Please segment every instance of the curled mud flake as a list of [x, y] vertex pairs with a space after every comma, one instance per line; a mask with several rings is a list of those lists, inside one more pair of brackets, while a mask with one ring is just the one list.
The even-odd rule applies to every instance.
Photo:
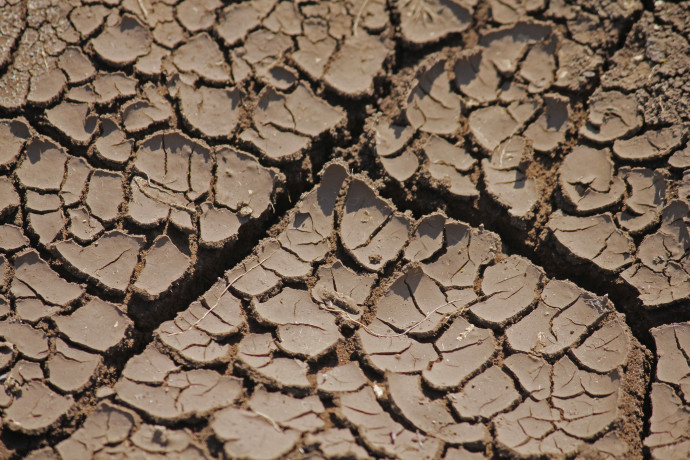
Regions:
[[[553, 385], [553, 391], [552, 395], [557, 403], [556, 398], [560, 399], [569, 398], [585, 394], [595, 397], [606, 397], [616, 393], [620, 385], [621, 376], [618, 370], [605, 374], [592, 373], [579, 369], [568, 356], [564, 356], [554, 364], [552, 377]], [[586, 437], [592, 435], [577, 435]]]
[[555, 211], [549, 221], [548, 226], [560, 244], [575, 256], [592, 262], [605, 271], [615, 272], [630, 264], [633, 260], [631, 251], [632, 241], [629, 236], [617, 229], [609, 213], [596, 215], [589, 217], [578, 217], [565, 215], [560, 211]]
[[489, 3], [491, 10], [491, 15], [494, 20], [501, 24], [511, 24], [526, 18], [529, 13], [533, 13], [543, 9], [546, 6], [544, 0], [490, 0]]
[[155, 239], [151, 247], [144, 260], [144, 266], [134, 285], [134, 290], [149, 299], [154, 299], [159, 297], [168, 291], [173, 284], [179, 283], [191, 266], [191, 260], [189, 255], [179, 249], [167, 235], [161, 235]]
[[667, 384], [654, 382], [652, 386], [651, 396], [652, 414], [650, 418], [650, 427], [648, 436], [644, 439], [644, 445], [651, 450], [652, 458], [659, 459], [681, 459], [690, 452], [690, 441], [687, 434], [687, 429], [690, 424], [690, 411], [677, 395], [673, 387]]
[[190, 201], [196, 200], [208, 191], [212, 178], [212, 159], [210, 150], [205, 144], [194, 140], [179, 132], [174, 131], [150, 136], [140, 144], [134, 164], [136, 170], [144, 174], [147, 180], [175, 192], [185, 193]]
[[137, 18], [129, 14], [125, 14], [120, 18], [113, 16], [109, 17], [103, 30], [100, 34], [91, 41], [94, 50], [99, 57], [108, 63], [117, 66], [124, 66], [133, 63], [138, 57], [146, 55], [149, 51], [152, 43], [152, 35], [148, 28], [141, 23]]
[[645, 168], [632, 168], [624, 167], [619, 169], [619, 174], [623, 177], [631, 190], [630, 196], [624, 200], [625, 206], [623, 211], [616, 214], [616, 219], [621, 227], [633, 233], [643, 232], [658, 222], [665, 200], [667, 188], [667, 181], [663, 170], [653, 170]]
[[452, 144], [440, 137], [432, 135], [424, 146], [423, 151], [428, 159], [428, 171], [432, 178], [442, 183], [449, 191], [452, 195], [469, 197], [479, 195], [475, 185], [470, 178], [468, 173], [470, 173], [477, 161], [469, 155], [464, 148]]
[[546, 284], [537, 308], [515, 324], [509, 327], [506, 331], [509, 346], [514, 350], [539, 355], [552, 356], [571, 346], [588, 333], [588, 328], [592, 327], [611, 307], [605, 299], [593, 298], [570, 283], [551, 280]]
[[357, 444], [356, 440], [349, 429], [334, 428], [330, 428], [326, 430], [315, 434], [311, 433], [306, 435], [305, 442], [308, 447], [314, 447], [321, 453], [328, 458], [353, 458], [357, 460], [363, 460], [369, 458], [370, 454], [361, 446]]
[[252, 304], [259, 321], [277, 326], [278, 346], [288, 353], [299, 357], [316, 358], [330, 350], [341, 337], [333, 315], [324, 311], [312, 301], [307, 291], [285, 288], [281, 293], [265, 302]]
[[340, 234], [342, 243], [348, 252], [364, 267], [373, 271], [381, 268], [390, 261], [396, 258], [407, 239], [410, 223], [407, 217], [398, 213], [385, 201], [377, 196], [373, 189], [364, 181], [358, 179], [351, 181], [346, 198], [344, 214], [342, 218]]
[[31, 135], [27, 123], [22, 119], [6, 120], [0, 120], [0, 167], [9, 167], [17, 160], [25, 144]]
[[570, 106], [567, 98], [556, 94], [548, 94], [543, 97], [544, 103], [544, 111], [533, 123], [528, 126], [524, 132], [524, 136], [532, 141], [532, 145], [535, 151], [546, 153], [555, 150], [565, 139], [565, 135], [571, 126], [570, 117]]
[[281, 32], [293, 36], [300, 35], [302, 31], [301, 23], [303, 19], [299, 11], [298, 5], [291, 2], [279, 2], [276, 6], [272, 13], [263, 21], [263, 26], [269, 30], [275, 33]]
[[103, 222], [108, 223], [117, 219], [119, 212], [119, 208], [124, 200], [123, 181], [123, 177], [121, 173], [107, 171], [98, 169], [94, 171], [91, 176], [88, 185], [88, 189], [85, 200], [86, 205], [88, 206], [92, 215], [98, 218]]
[[613, 149], [614, 153], [621, 159], [638, 161], [651, 160], [665, 157], [680, 146], [683, 138], [681, 129], [676, 126], [647, 131], [640, 135], [626, 140], [619, 139], [614, 142]]
[[[273, 239], [271, 244], [262, 245], [259, 249], [257, 256], [252, 256], [246, 259], [231, 270], [225, 273], [225, 277], [233, 289], [250, 296], [255, 296], [263, 294], [269, 291], [279, 284], [281, 279], [280, 274], [275, 271], [266, 268], [265, 265], [273, 256], [284, 252]], [[299, 268], [311, 267], [307, 264], [301, 264], [293, 255], [293, 260], [298, 265], [303, 265]], [[284, 263], [288, 258], [284, 257]]]
[[542, 41], [552, 34], [552, 26], [543, 23], [520, 21], [513, 25], [489, 32], [480, 38], [479, 45], [486, 47], [484, 57], [494, 64], [494, 65], [499, 72], [507, 76], [513, 75], [517, 70], [520, 62], [528, 47]]
[[521, 124], [510, 112], [501, 106], [491, 106], [474, 110], [469, 117], [469, 124], [470, 130], [477, 141], [482, 147], [488, 151], [493, 151], [505, 140], [514, 134], [520, 128]]
[[306, 363], [298, 359], [282, 358], [273, 358], [273, 352], [278, 348], [270, 334], [247, 334], [238, 345], [239, 365], [246, 367], [254, 378], [261, 382], [263, 381], [279, 387], [308, 388], [312, 385], [307, 378], [308, 367]]
[[35, 323], [41, 319], [50, 317], [58, 313], [62, 308], [46, 304], [37, 298], [23, 298], [15, 300], [15, 311], [16, 317], [23, 321], [27, 321], [31, 323]]
[[494, 366], [468, 381], [459, 393], [450, 394], [448, 397], [455, 411], [464, 419], [473, 419], [478, 417], [484, 419], [490, 419], [496, 414], [509, 408], [520, 399], [520, 395], [516, 390], [512, 379], [498, 367]]
[[222, 6], [221, 2], [217, 0], [185, 0], [176, 7], [176, 15], [181, 24], [189, 31], [193, 33], [211, 28], [215, 22], [216, 18], [215, 10]]
[[318, 280], [311, 293], [314, 300], [318, 303], [342, 310], [347, 318], [360, 319], [365, 301], [369, 296], [376, 279], [374, 274], [358, 275], [338, 261], [330, 265], [321, 266], [317, 271]]
[[639, 291], [639, 297], [645, 306], [657, 306], [672, 303], [690, 296], [690, 276], [687, 268], [690, 246], [690, 241], [688, 225], [686, 221], [689, 211], [689, 205], [685, 201], [675, 200], [668, 204], [662, 212], [661, 225], [657, 232], [646, 237], [639, 246], [637, 256], [640, 262], [621, 273], [622, 278]]
[[210, 423], [211, 428], [217, 439], [223, 442], [224, 452], [229, 458], [246, 458], [259, 460], [281, 458], [293, 449], [300, 437], [301, 433], [293, 429], [283, 429], [273, 420], [254, 411], [245, 410], [233, 407], [228, 407], [215, 413]]
[[214, 83], [227, 83], [231, 81], [230, 68], [226, 62], [224, 56], [217, 43], [205, 32], [195, 36], [178, 48], [173, 54], [173, 62], [181, 72], [185, 72], [194, 73], [206, 81]]
[[73, 157], [69, 157], [66, 164], [67, 172], [66, 176], [62, 184], [61, 189], [59, 194], [65, 206], [72, 206], [80, 201], [88, 178], [93, 169], [83, 158]]
[[14, 278], [12, 282], [12, 290], [15, 291], [15, 297], [19, 297], [17, 290], [27, 289], [30, 297], [37, 296], [50, 303], [58, 305], [69, 305], [81, 296], [84, 290], [81, 286], [67, 281], [62, 278], [55, 272], [50, 267], [39, 255], [35, 250], [31, 249], [24, 252], [15, 259], [14, 265], [15, 269]]
[[621, 177], [614, 177], [614, 167], [609, 149], [597, 149], [579, 145], [574, 148], [564, 159], [560, 169], [559, 182], [564, 195], [577, 211], [584, 212], [598, 211], [614, 205], [621, 200], [625, 191], [625, 185]]
[[59, 421], [72, 407], [74, 402], [71, 396], [63, 396], [56, 393], [39, 381], [31, 381], [22, 386], [21, 393], [5, 411], [5, 422], [10, 429], [28, 434], [38, 434], [46, 431]]
[[[146, 227], [156, 226], [169, 217], [172, 223], [184, 230], [193, 229], [190, 214], [195, 213], [195, 207], [186, 197], [184, 193], [171, 191], [139, 176], [135, 176], [132, 181], [130, 187], [131, 192], [130, 201], [127, 206], [127, 217], [139, 226]], [[181, 221], [172, 218], [174, 211], [187, 216], [190, 222], [185, 226], [176, 225]]]
[[587, 138], [596, 142], [604, 143], [633, 134], [642, 126], [642, 120], [635, 97], [631, 95], [625, 95], [618, 91], [600, 92], [591, 98], [587, 121], [580, 129], [580, 133]]
[[60, 56], [58, 60], [58, 65], [65, 73], [71, 85], [83, 83], [91, 79], [95, 76], [96, 70], [91, 62], [81, 49], [74, 47], [68, 47]]
[[153, 38], [155, 42], [152, 46], [156, 46], [156, 43], [168, 48], [173, 49], [189, 38], [178, 21], [167, 21], [158, 23], [153, 31]]
[[284, 57], [293, 46], [293, 39], [284, 33], [274, 33], [263, 28], [260, 28], [250, 33], [245, 42], [243, 47], [239, 48], [233, 58], [242, 63], [253, 68], [256, 76], [265, 81], [270, 79], [270, 69], [284, 61]]
[[136, 133], [147, 129], [153, 125], [162, 123], [168, 121], [173, 115], [173, 110], [167, 99], [159, 92], [160, 90], [153, 83], [149, 82], [144, 85], [141, 98], [137, 98], [125, 104], [121, 109], [122, 125], [128, 133]]
[[270, 88], [263, 91], [259, 98], [257, 108], [254, 113], [254, 120], [261, 125], [272, 125], [280, 129], [289, 130], [308, 136], [317, 136], [339, 125], [345, 119], [345, 113], [339, 108], [333, 107], [323, 100], [314, 95], [312, 91], [301, 83], [293, 92], [286, 94], [279, 93]]
[[114, 347], [121, 345], [133, 322], [116, 305], [97, 299], [92, 299], [69, 316], [58, 316], [53, 318], [58, 330], [70, 340], [98, 352], [104, 352]]
[[420, 219], [417, 223], [411, 239], [405, 250], [405, 259], [411, 262], [419, 262], [430, 258], [440, 251], [443, 247], [444, 239], [443, 230], [444, 232], [445, 217], [440, 214], [433, 214]]
[[585, 367], [594, 371], [603, 373], [611, 371], [626, 364], [630, 347], [631, 338], [630, 333], [619, 318], [608, 323], [588, 337], [583, 344], [573, 350], [573, 354], [578, 361]]
[[399, 2], [400, 24], [403, 38], [406, 42], [418, 45], [437, 41], [449, 35], [462, 32], [468, 28], [472, 22], [472, 11], [459, 3], [449, 0], [404, 0]]
[[48, 357], [50, 352], [48, 342], [48, 338], [44, 332], [29, 325], [8, 319], [0, 322], [0, 334], [7, 342], [11, 343], [14, 347], [21, 355], [33, 360], [44, 360]]
[[283, 428], [292, 429], [302, 432], [316, 431], [324, 427], [325, 423], [320, 416], [326, 411], [318, 396], [309, 396], [299, 399], [280, 393], [267, 391], [260, 385], [250, 399], [248, 405], [251, 410], [258, 414], [266, 416], [275, 423]]
[[[27, 246], [31, 243], [29, 240], [23, 233], [22, 228], [9, 224], [0, 225], [0, 251], [5, 252], [12, 252]], [[4, 278], [0, 275], [0, 279]], [[0, 192], [2, 191], [0, 187]]]
[[[13, 212], [19, 207], [21, 203], [19, 195], [9, 177], [0, 177], [0, 217]], [[4, 241], [2, 246], [5, 247]]]
[[441, 353], [441, 358], [432, 364], [431, 368], [423, 371], [424, 381], [435, 389], [444, 390], [458, 387], [462, 381], [486, 365], [496, 350], [496, 344], [492, 332], [488, 329], [479, 328], [469, 323], [461, 316], [452, 321], [450, 326], [435, 343], [435, 347]]
[[27, 210], [34, 211], [41, 213], [53, 211], [57, 211], [61, 206], [60, 200], [57, 194], [51, 193], [41, 194], [32, 190], [27, 190], [25, 195], [26, 201], [25, 207]]
[[422, 268], [426, 274], [446, 287], [454, 287], [463, 288], [473, 286], [477, 277], [479, 269], [493, 261], [499, 249], [500, 245], [497, 235], [484, 230], [476, 230], [463, 223], [452, 221], [447, 221], [445, 227], [445, 252], [438, 257], [434, 262], [423, 264]]
[[533, 213], [539, 199], [539, 195], [535, 179], [526, 176], [525, 172], [519, 169], [504, 169], [495, 167], [490, 161], [486, 159], [482, 161], [482, 168], [484, 175], [487, 190], [493, 199], [503, 206], [507, 207], [511, 216], [522, 218], [527, 218]]
[[223, 40], [227, 46], [231, 46], [244, 39], [249, 31], [255, 28], [268, 13], [273, 9], [278, 0], [260, 0], [258, 1], [247, 1], [230, 5], [223, 9], [219, 14], [219, 18], [215, 25], [215, 31]]
[[511, 256], [494, 265], [489, 267], [485, 270], [482, 282], [482, 292], [487, 296], [485, 300], [470, 307], [470, 312], [482, 321], [494, 325], [504, 325], [528, 309], [535, 299], [537, 289], [544, 275], [542, 271], [527, 260], [518, 256]]
[[112, 291], [124, 293], [128, 286], [131, 276], [138, 261], [139, 253], [145, 244], [145, 238], [141, 236], [133, 236], [118, 230], [113, 230], [105, 233], [99, 238], [87, 246], [82, 246], [71, 240], [62, 241], [55, 244], [55, 248], [58, 254], [71, 270]]
[[[562, 414], [562, 420], [557, 421], [556, 426], [569, 435], [582, 439], [590, 439], [606, 430], [615, 420], [619, 415], [617, 407], [618, 403], [618, 389], [620, 385], [620, 377], [617, 372], [607, 375], [591, 374], [581, 371], [577, 372], [575, 366], [570, 370], [568, 364], [561, 366], [562, 361], [573, 364], [565, 357], [555, 364], [553, 369], [554, 391], [553, 404], [555, 408], [560, 410]], [[583, 387], [577, 394], [568, 394], [563, 397], [556, 397], [558, 393], [559, 379], [573, 379], [568, 381], [568, 385], [575, 386], [573, 382], [581, 382]]]
[[55, 343], [56, 352], [47, 362], [47, 369], [49, 376], [50, 383], [59, 389], [65, 392], [74, 392], [79, 391], [85, 387], [94, 375], [96, 369], [103, 360], [100, 356], [71, 347], [62, 340], [58, 338]]
[[507, 368], [516, 378], [522, 388], [536, 401], [541, 401], [547, 398], [551, 395], [551, 375], [552, 371], [551, 366], [542, 358], [532, 354], [514, 353], [509, 356], [505, 359], [504, 363]]
[[74, 88], [67, 93], [67, 99], [77, 102], [104, 104], [109, 104], [114, 102], [119, 99], [129, 98], [136, 95], [136, 88], [137, 80], [128, 76], [122, 72], [108, 73], [101, 72], [97, 76], [93, 83], [87, 84], [80, 87]]
[[218, 204], [226, 206], [238, 213], [247, 208], [250, 216], [256, 218], [262, 215], [271, 204], [271, 196], [280, 178], [275, 172], [264, 167], [252, 156], [231, 147], [222, 147], [216, 151], [215, 191], [216, 189], [215, 200]]
[[155, 425], [143, 424], [131, 437], [132, 443], [138, 448], [144, 451], [144, 456], [155, 455], [165, 455], [174, 456], [178, 455], [182, 459], [204, 459], [209, 458], [199, 446], [194, 442], [192, 434], [189, 430], [175, 430], [159, 425]]
[[30, 82], [30, 88], [27, 97], [27, 101], [39, 106], [48, 105], [58, 100], [65, 90], [67, 85], [67, 80], [64, 73], [60, 69], [52, 68], [43, 73], [32, 75]]
[[391, 373], [386, 373], [386, 378], [391, 399], [395, 407], [402, 415], [406, 419], [416, 427], [431, 436], [452, 444], [476, 443], [488, 439], [488, 431], [486, 426], [480, 424], [456, 423], [443, 399], [430, 399], [422, 392], [420, 376]]
[[166, 62], [171, 53], [169, 50], [154, 44], [153, 44], [149, 53], [139, 58], [134, 66], [135, 73], [148, 77], [158, 77], [162, 75], [163, 71], [163, 63], [165, 58]]
[[30, 232], [37, 236], [40, 245], [47, 246], [57, 238], [58, 234], [60, 234], [66, 223], [63, 212], [60, 210], [58, 211], [41, 214], [29, 213], [27, 219]]
[[525, 79], [528, 84], [528, 91], [531, 93], [540, 93], [550, 88], [554, 79], [554, 73], [556, 65], [555, 58], [555, 53], [557, 41], [554, 37], [545, 42], [532, 47], [527, 53], [521, 64], [518, 75]]
[[26, 455], [25, 459], [30, 460], [57, 460], [58, 458], [55, 453], [52, 447], [44, 447], [44, 448], [33, 451]]
[[500, 78], [498, 73], [492, 62], [483, 56], [481, 49], [477, 48], [463, 53], [455, 63], [453, 69], [455, 77], [455, 83], [459, 90], [472, 101], [472, 105], [494, 101], [497, 98], [500, 84]]
[[[221, 323], [216, 317], [210, 315], [200, 302], [194, 302], [184, 311], [179, 313], [174, 320], [163, 323], [155, 333], [165, 347], [187, 362], [195, 364], [207, 364], [219, 362], [226, 358], [230, 348], [227, 344], [219, 344], [202, 328], [209, 323]], [[197, 323], [196, 327], [190, 326]]]
[[384, 116], [378, 119], [372, 127], [374, 134], [375, 152], [382, 157], [387, 157], [395, 154], [401, 150], [407, 144], [414, 134], [414, 130], [408, 125], [403, 125], [397, 124]]
[[459, 121], [462, 105], [460, 97], [451, 91], [449, 75], [445, 70], [445, 61], [441, 60], [417, 76], [418, 82], [407, 97], [406, 110], [406, 116], [413, 128], [423, 131], [438, 134], [451, 134], [459, 128]]
[[367, 362], [376, 369], [382, 372], [388, 371], [405, 373], [422, 371], [432, 362], [438, 359], [438, 355], [431, 344], [418, 342], [404, 334], [396, 334], [396, 332], [379, 320], [375, 320], [367, 329], [361, 329], [356, 332]]
[[[180, 109], [186, 122], [196, 130], [209, 137], [220, 137], [227, 138], [231, 137], [239, 120], [242, 94], [238, 89], [215, 88], [203, 86], [196, 90], [184, 84], [180, 89], [179, 97], [180, 103]], [[223, 112], [223, 116], [217, 115]]]
[[102, 118], [101, 123], [101, 131], [95, 141], [93, 150], [97, 157], [108, 162], [111, 162], [119, 165], [127, 162], [132, 154], [133, 141], [126, 138], [124, 133], [114, 118]]
[[388, 174], [397, 181], [403, 182], [413, 176], [419, 166], [419, 160], [413, 152], [409, 150], [404, 150], [400, 155], [393, 157], [380, 157], [379, 159]]
[[303, 22], [304, 36], [297, 36], [297, 48], [292, 55], [292, 59], [298, 68], [302, 70], [311, 77], [315, 79], [321, 79], [331, 56], [336, 51], [337, 41], [328, 34], [327, 26], [323, 20], [310, 18]]
[[366, 445], [377, 453], [403, 459], [430, 459], [437, 455], [442, 443], [438, 440], [419, 433], [414, 433], [407, 430], [393, 419], [377, 402], [373, 390], [368, 386], [357, 392], [345, 393], [339, 396], [340, 413], [350, 424], [357, 428]]
[[672, 156], [668, 158], [668, 164], [673, 168], [686, 170], [690, 168], [690, 146], [684, 147], [684, 149], [676, 151]]
[[63, 148], [49, 140], [37, 139], [32, 139], [26, 146], [25, 152], [22, 158], [22, 162], [16, 170], [16, 174], [19, 181], [24, 187], [40, 189], [46, 191], [58, 191], [63, 181], [65, 167], [68, 157]]
[[367, 384], [367, 379], [359, 366], [355, 361], [350, 363], [330, 369], [326, 371], [322, 371], [318, 373], [316, 379], [317, 387], [319, 391], [331, 394], [345, 392], [350, 392], [358, 390]]
[[250, 142], [272, 161], [290, 161], [299, 159], [304, 151], [310, 143], [309, 138], [301, 135], [278, 129], [271, 124], [257, 124], [256, 129], [249, 128], [240, 134], [240, 139], [246, 142]]
[[71, 23], [83, 39], [90, 37], [95, 31], [99, 29], [103, 22], [110, 12], [110, 11], [106, 6], [99, 4], [94, 4], [92, 5], [81, 5], [76, 7], [70, 12], [69, 17]]
[[114, 387], [119, 399], [128, 405], [143, 412], [157, 420], [171, 421], [180, 420], [201, 416], [217, 409], [231, 405], [240, 395], [242, 391], [242, 383], [238, 378], [223, 375], [211, 370], [198, 369], [189, 371], [180, 371], [169, 374], [162, 385], [152, 385], [133, 381], [126, 378], [121, 379]]
[[131, 358], [127, 362], [122, 372], [122, 376], [134, 382], [154, 384], [163, 384], [170, 373], [179, 371], [179, 367], [166, 355], [158, 351], [153, 345], [148, 345], [142, 353]]
[[[268, 69], [259, 77], [269, 85], [278, 90], [285, 91], [289, 90], [298, 82], [299, 78], [297, 72], [290, 67], [278, 64], [268, 67]], [[283, 4], [288, 4], [284, 2]]]
[[323, 258], [329, 250], [328, 240], [334, 229], [334, 211], [335, 203], [342, 188], [343, 183], [349, 174], [347, 169], [342, 163], [329, 163], [324, 169], [320, 183], [314, 190], [307, 193], [297, 205], [295, 213], [290, 216], [287, 227], [278, 237], [282, 246], [296, 254], [304, 261], [311, 262], [324, 259]]
[[[410, 335], [423, 337], [431, 335], [438, 330], [446, 316], [465, 306], [448, 303], [445, 295], [435, 283], [419, 268], [413, 268], [404, 275], [397, 278], [376, 304], [376, 317], [383, 322], [399, 330], [404, 330], [421, 322], [417, 327], [409, 331]], [[438, 306], [446, 306], [439, 309]]]
[[528, 399], [511, 412], [499, 415], [494, 419], [496, 430], [496, 440], [500, 448], [515, 455], [526, 456], [561, 456], [575, 453], [580, 445], [581, 441], [553, 428], [555, 423], [560, 420], [560, 414], [558, 410], [550, 407], [546, 401], [535, 402], [531, 399]]
[[384, 62], [391, 53], [389, 46], [380, 39], [360, 30], [356, 35], [348, 36], [332, 57], [323, 77], [325, 83], [339, 93], [349, 97], [360, 97], [372, 94], [374, 87], [374, 78], [382, 72]]
[[655, 340], [657, 360], [656, 380], [665, 383], [680, 387], [682, 397], [685, 402], [690, 402], [690, 363], [687, 358], [687, 354], [690, 350], [690, 328], [688, 323], [674, 323], [676, 324], [667, 325], [652, 329], [652, 334]]

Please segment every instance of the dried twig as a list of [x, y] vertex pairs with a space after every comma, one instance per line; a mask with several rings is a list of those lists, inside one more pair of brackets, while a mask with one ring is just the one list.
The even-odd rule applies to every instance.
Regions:
[[214, 305], [209, 308], [205, 313], [187, 328], [176, 332], [168, 332], [167, 334], [171, 336], [179, 335], [189, 331], [193, 329], [209, 315], [219, 304], [223, 295], [225, 295], [233, 284], [249, 273], [253, 270], [260, 266], [261, 266], [273, 256], [279, 249], [275, 249], [270, 255], [259, 261], [259, 263], [237, 276], [230, 282], [226, 286], [222, 292], [218, 296], [218, 298]]
[[144, 18], [148, 23], [148, 14], [147, 10], [144, 5], [143, 0], [138, 0], [138, 4], [144, 16]]
[[363, 1], [360, 7], [353, 23], [353, 34], [356, 38], [357, 34], [357, 31], [359, 23], [360, 20], [363, 12], [369, 1], [370, 0], [363, 0]]

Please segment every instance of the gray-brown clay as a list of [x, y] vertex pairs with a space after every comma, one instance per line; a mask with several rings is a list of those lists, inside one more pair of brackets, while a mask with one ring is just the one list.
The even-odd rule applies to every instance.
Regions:
[[0, 457], [9, 459], [136, 458], [314, 458], [486, 459], [491, 458], [683, 459], [690, 455], [690, 195], [688, 2], [567, 2], [560, 0], [341, 0], [333, 1], [241, 0], [11, 2], [0, 4], [0, 358]]

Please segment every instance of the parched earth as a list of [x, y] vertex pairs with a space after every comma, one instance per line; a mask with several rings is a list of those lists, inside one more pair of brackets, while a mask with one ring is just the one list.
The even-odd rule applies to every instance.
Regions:
[[0, 458], [60, 459], [123, 458], [319, 458], [482, 459], [486, 458], [687, 459], [690, 453], [690, 2], [619, 0], [253, 0], [234, 2], [215, 0], [0, 0]]

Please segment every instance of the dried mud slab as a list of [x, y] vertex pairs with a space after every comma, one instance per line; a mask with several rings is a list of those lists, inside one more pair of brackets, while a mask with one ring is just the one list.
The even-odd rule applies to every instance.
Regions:
[[[294, 455], [301, 449], [317, 455], [364, 457], [380, 454], [397, 458], [435, 458], [452, 448], [482, 456], [497, 451], [509, 456], [542, 456], [553, 459], [588, 452], [604, 456], [612, 444], [633, 455], [641, 455], [642, 443], [633, 436], [642, 428], [641, 401], [633, 396], [644, 386], [644, 352], [607, 297], [597, 297], [571, 283], [547, 278], [543, 271], [524, 258], [504, 255], [498, 236], [435, 213], [415, 221], [407, 216], [399, 245], [389, 246], [389, 237], [376, 244], [385, 271], [372, 269], [370, 260], [347, 256], [351, 247], [371, 245], [369, 233], [383, 231], [397, 212], [362, 175], [353, 175], [341, 161], [326, 164], [318, 185], [299, 200], [274, 237], [263, 240], [252, 255], [230, 269], [203, 295], [154, 331], [154, 340], [142, 352], [128, 360], [117, 382], [93, 415], [108, 412], [122, 419], [163, 423], [184, 448], [198, 445], [184, 435], [184, 425], [199, 423], [227, 457], [273, 458]], [[93, 450], [114, 449], [123, 441], [114, 440], [101, 447], [88, 419], [72, 437]], [[122, 429], [136, 447], [130, 421]], [[534, 429], [522, 430], [523, 420], [533, 420]], [[56, 447], [75, 446], [69, 439]], [[154, 430], [143, 424], [139, 430]]]

